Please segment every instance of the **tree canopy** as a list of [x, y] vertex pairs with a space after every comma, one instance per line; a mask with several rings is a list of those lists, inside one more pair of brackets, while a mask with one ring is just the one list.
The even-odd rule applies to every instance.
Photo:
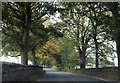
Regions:
[[[74, 67], [78, 66], [81, 68], [92, 67], [97, 67], [95, 68], [113, 66], [115, 65], [114, 61], [116, 57], [114, 53], [117, 53], [118, 65], [120, 67], [120, 28], [119, 21], [120, 15], [119, 10], [120, 12], [120, 3], [116, 2], [107, 3], [97, 2], [86, 2], [82, 3], [78, 2], [55, 2], [57, 3], [51, 2], [8, 2], [6, 3], [2, 3], [2, 25], [3, 47], [2, 51], [4, 55], [8, 55], [9, 52], [15, 54], [20, 54], [21, 58], [21, 61], [23, 65], [28, 65], [28, 59], [32, 61], [34, 66], [35, 65], [54, 66], [56, 66], [61, 69], [62, 68], [76, 68]], [[114, 43], [116, 43], [116, 49], [115, 47]]]

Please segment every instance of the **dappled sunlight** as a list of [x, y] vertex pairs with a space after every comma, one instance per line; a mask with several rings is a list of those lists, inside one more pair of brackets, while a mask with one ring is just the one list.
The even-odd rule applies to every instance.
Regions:
[[[21, 75], [26, 76], [24, 80], [29, 78], [36, 80], [38, 76], [38, 81], [41, 81], [40, 77], [46, 76], [41, 80], [46, 81], [92, 81], [106, 81], [99, 78], [115, 80], [120, 80], [118, 77], [120, 77], [119, 73], [120, 61], [120, 16], [119, 10], [120, 8], [120, 3], [116, 2], [114, 3], [110, 3], [104, 2], [106, 3], [98, 2], [94, 3], [94, 2], [89, 3], [87, 2], [83, 3], [79, 2], [28, 2], [16, 2], [12, 1], [7, 3], [3, 2], [1, 7], [2, 9], [2, 21], [0, 31], [2, 34], [0, 36], [0, 44], [2, 41], [2, 45], [0, 45], [0, 62], [2, 62], [4, 69], [10, 68], [3, 71], [3, 78], [10, 80], [14, 79], [19, 80], [23, 80]], [[84, 73], [86, 75], [80, 75]], [[14, 70], [13, 78], [12, 76]], [[44, 74], [46, 70], [46, 75]], [[100, 77], [96, 79], [95, 77]]]

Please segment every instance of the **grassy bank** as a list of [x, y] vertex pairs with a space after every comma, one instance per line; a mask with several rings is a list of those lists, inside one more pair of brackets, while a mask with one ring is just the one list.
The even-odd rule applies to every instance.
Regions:
[[[101, 78], [107, 80], [113, 81], [117, 81], [118, 80], [118, 76], [108, 75], [102, 73], [96, 72], [98, 73], [93, 72], [95, 73], [84, 70], [61, 70], [62, 72], [67, 72], [71, 73], [80, 74], [91, 76]], [[59, 71], [60, 71], [60, 70], [59, 70]]]

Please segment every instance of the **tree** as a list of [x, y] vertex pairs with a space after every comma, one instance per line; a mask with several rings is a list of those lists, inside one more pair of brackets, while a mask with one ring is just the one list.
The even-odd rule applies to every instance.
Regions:
[[79, 65], [80, 61], [78, 53], [77, 54], [75, 48], [74, 50], [74, 46], [73, 43], [75, 43], [68, 38], [61, 38], [60, 40], [59, 38], [57, 42], [56, 42], [59, 46], [60, 44], [60, 52], [55, 56], [57, 57], [58, 55], [59, 59], [58, 57], [59, 64], [58, 64], [61, 70], [63, 67], [63, 69], [67, 68], [71, 69], [69, 68], [73, 68], [77, 65]]
[[89, 19], [91, 23], [92, 27], [92, 36], [94, 41], [95, 47], [96, 52], [95, 50], [96, 59], [96, 63], [95, 61], [96, 65], [96, 69], [97, 68], [99, 67], [99, 63], [98, 58], [99, 60], [99, 54], [98, 56], [99, 52], [99, 46], [100, 48], [98, 41], [98, 35], [102, 32], [104, 31], [100, 29], [105, 26], [103, 25], [102, 25], [101, 21], [104, 19], [101, 19], [101, 15], [102, 17], [101, 12], [102, 12], [105, 10], [101, 8], [104, 7], [100, 4], [102, 3], [89, 3], [82, 5], [88, 8], [87, 12], [88, 10], [88, 14], [85, 15], [89, 18]]
[[[0, 50], [2, 49], [2, 29], [0, 27]], [[0, 11], [3, 11], [1, 10], [2, 8], [2, 3], [0, 1]], [[2, 19], [2, 13], [0, 13], [0, 22]], [[1, 50], [0, 53], [0, 55], [2, 55]], [[1, 22], [0, 25], [1, 27]]]
[[102, 6], [103, 4], [106, 9], [106, 12], [104, 14], [104, 18], [105, 20], [103, 22], [106, 26], [107, 27], [105, 31], [109, 34], [110, 34], [112, 40], [115, 40], [116, 44], [116, 50], [118, 57], [118, 67], [120, 67], [120, 56], [119, 58], [120, 54], [120, 50], [119, 52], [120, 48], [120, 44], [119, 41], [120, 43], [119, 37], [120, 39], [120, 33], [119, 35], [120, 29], [120, 25], [119, 24], [120, 18], [119, 20], [120, 15], [119, 10], [120, 12], [120, 5], [119, 7], [120, 3], [118, 2], [111, 3], [113, 2], [109, 3], [103, 3]]
[[[99, 66], [99, 58], [101, 55], [100, 48], [102, 43], [103, 45], [105, 41], [106, 43], [106, 40], [109, 41], [109, 39], [110, 35], [106, 33], [106, 28], [107, 28], [103, 22], [107, 19], [104, 18], [104, 14], [106, 11], [106, 7], [101, 3], [97, 2], [99, 3], [83, 3], [81, 4], [84, 9], [84, 12], [86, 13], [82, 13], [86, 16], [84, 17], [88, 17], [88, 21], [89, 20], [92, 27], [92, 38], [94, 42], [95, 48], [96, 62], [95, 61], [96, 65], [96, 68], [100, 67]], [[105, 35], [107, 39], [102, 39], [104, 40], [102, 42], [101, 39], [104, 38], [105, 38]]]
[[34, 36], [33, 37], [31, 36], [30, 40], [31, 38], [31, 44], [30, 45], [32, 46], [30, 46], [33, 57], [33, 64], [36, 65], [38, 64], [36, 64], [35, 55], [35, 50], [42, 47], [42, 46], [46, 45], [47, 42], [53, 38], [63, 37], [62, 36], [64, 35], [60, 32], [56, 30], [58, 29], [54, 29], [56, 28], [51, 25], [46, 28], [42, 27], [44, 28], [42, 28], [34, 30], [33, 34], [34, 32]]
[[53, 4], [51, 3], [41, 3], [43, 2], [39, 3], [26, 3], [28, 2], [22, 3], [23, 2], [19, 3], [20, 2], [13, 3], [15, 2], [11, 3], [10, 2], [6, 3], [3, 3], [3, 7], [2, 7], [3, 12], [2, 16], [3, 14], [3, 23], [4, 23], [2, 31], [4, 34], [12, 38], [14, 42], [18, 45], [20, 49], [21, 61], [23, 65], [27, 65], [28, 63], [28, 51], [29, 45], [30, 39], [29, 41], [30, 34], [31, 28], [32, 30], [31, 24], [33, 24], [39, 21], [40, 21], [41, 17], [42, 17], [49, 13], [49, 14], [53, 14], [54, 10]]
[[[105, 55], [108, 50], [109, 54], [114, 51], [112, 51], [105, 49], [106, 48], [110, 47], [108, 46], [101, 50], [102, 45], [105, 45], [105, 42], [109, 42], [110, 40], [110, 36], [107, 32], [106, 34], [106, 28], [107, 28], [103, 22], [107, 20], [108, 18], [106, 20], [104, 16], [106, 11], [106, 7], [100, 3], [73, 3], [69, 2], [71, 3], [63, 3], [62, 8], [61, 6], [60, 10], [61, 17], [63, 24], [62, 24], [58, 26], [63, 26], [65, 30], [63, 30], [65, 33], [66, 37], [68, 37], [77, 45], [75, 45], [78, 49], [81, 60], [81, 65], [83, 62], [83, 67], [84, 69], [85, 60], [88, 55], [90, 55], [90, 54], [87, 49], [88, 48], [90, 48], [91, 50], [94, 51], [92, 55], [95, 53], [96, 57], [96, 63], [95, 61], [96, 67], [97, 69], [99, 65], [99, 57], [103, 57], [102, 55], [108, 56], [106, 55]], [[63, 11], [65, 12], [61, 12], [61, 11], [65, 10]], [[92, 50], [91, 48], [95, 48], [93, 49]], [[111, 49], [112, 50], [112, 46]], [[82, 65], [81, 66], [82, 68]]]
[[109, 9], [112, 13], [112, 25], [109, 26], [111, 26], [110, 29], [111, 29], [113, 34], [112, 35], [116, 43], [117, 52], [118, 58], [118, 67], [120, 67], [120, 33], [119, 35], [120, 31], [120, 27], [119, 23], [120, 19], [119, 20], [120, 16], [120, 12], [119, 14], [120, 8], [119, 4], [120, 5], [117, 1], [116, 3], [112, 3], [108, 4], [108, 7]]
[[[2, 29], [4, 34], [9, 36], [13, 38], [14, 41], [15, 39], [15, 42], [19, 45], [20, 49], [21, 56], [22, 62], [22, 64], [26, 65], [28, 64], [27, 62], [28, 58], [26, 57], [28, 57], [27, 53], [28, 49], [28, 42], [29, 32], [31, 17], [31, 3], [16, 3], [16, 5], [12, 3], [8, 3], [8, 4], [3, 5], [3, 15], [2, 13], [3, 17], [3, 21], [5, 24], [4, 23], [4, 28]], [[20, 10], [17, 9], [19, 8], [15, 8], [16, 6], [20, 8]], [[21, 24], [20, 24], [18, 20], [22, 21], [21, 22]], [[21, 33], [18, 32], [21, 31]], [[6, 20], [7, 22], [4, 21]], [[4, 12], [5, 11], [7, 12]]]
[[65, 32], [66, 36], [69, 37], [73, 42], [74, 40], [75, 46], [75, 48], [76, 46], [80, 57], [80, 66], [81, 68], [85, 68], [85, 62], [86, 62], [85, 60], [87, 56], [86, 55], [86, 51], [88, 47], [88, 43], [91, 38], [91, 25], [89, 24], [90, 22], [86, 20], [89, 19], [85, 17], [81, 11], [84, 11], [84, 7], [83, 10], [80, 4], [80, 3], [67, 3], [69, 4], [65, 4], [65, 8], [61, 10], [65, 10], [65, 12], [63, 13], [61, 13], [61, 17], [63, 21], [63, 28], [64, 26], [67, 30]]
[[51, 57], [51, 59], [55, 57], [53, 55], [57, 54], [58, 52], [59, 54], [59, 46], [56, 44], [55, 44], [50, 40], [46, 42], [46, 44], [40, 47], [37, 47], [36, 52], [36, 56], [37, 58], [41, 58], [40, 61], [42, 58], [42, 63], [43, 65], [45, 61], [45, 57], [46, 59], [46, 61], [50, 61], [48, 60], [47, 59], [50, 59]]

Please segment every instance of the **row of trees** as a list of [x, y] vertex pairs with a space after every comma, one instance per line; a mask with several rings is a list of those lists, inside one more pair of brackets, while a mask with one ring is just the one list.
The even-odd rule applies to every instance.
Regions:
[[[116, 43], [116, 50], [118, 57], [118, 66], [120, 66], [120, 36], [119, 34], [120, 30], [119, 19], [120, 21], [120, 16], [119, 12], [120, 8], [120, 3], [116, 2], [112, 3], [99, 3], [101, 2], [93, 3], [95, 2], [89, 3], [78, 3], [73, 2], [51, 3], [47, 2], [43, 3], [42, 2], [36, 3], [22, 3], [18, 2], [20, 3], [3, 3], [2, 9], [3, 11], [3, 30], [2, 28], [3, 36], [3, 47], [4, 51], [8, 50], [9, 51], [11, 50], [20, 52], [22, 64], [27, 65], [28, 58], [28, 54], [33, 56], [29, 58], [33, 61], [34, 65], [37, 65], [37, 63], [41, 63], [40, 61], [44, 59], [44, 57], [46, 57], [46, 61], [51, 62], [55, 65], [63, 67], [67, 66], [72, 67], [74, 67], [79, 64], [81, 68], [86, 68], [84, 67], [90, 63], [95, 64], [95, 65], [97, 69], [102, 62], [103, 62], [107, 64], [111, 64], [107, 58], [109, 56], [114, 58], [113, 54], [115, 50], [114, 49], [113, 45], [111, 45], [111, 41]], [[60, 14], [60, 15], [57, 19], [59, 18], [61, 21], [55, 24], [50, 21], [51, 16], [55, 18], [56, 14]], [[57, 38], [59, 37], [63, 37], [64, 38]], [[94, 58], [95, 56], [95, 60], [94, 62]], [[63, 36], [64, 33], [64, 37]]]
[[[76, 47], [74, 45], [74, 41], [69, 40], [69, 38], [60, 38], [57, 40], [55, 39], [47, 42], [46, 45], [41, 48], [40, 47], [38, 51], [36, 51], [37, 54], [36, 55], [38, 59], [39, 65], [44, 65], [45, 68], [45, 66], [47, 67], [56, 66], [60, 69], [64, 69], [73, 68], [79, 67], [80, 63], [80, 59], [81, 60], [79, 56], [79, 54]], [[115, 66], [114, 62], [114, 58], [116, 58], [112, 55], [113, 53], [112, 54], [108, 56], [109, 55], [100, 56], [99, 59], [99, 67], [106, 67]], [[95, 56], [94, 54], [96, 53], [92, 52], [94, 53], [90, 53], [86, 58], [86, 61], [85, 66], [87, 67], [91, 67], [89, 68], [95, 67], [95, 61], [94, 56]], [[107, 58], [113, 58], [113, 61], [112, 61]], [[95, 51], [93, 50], [95, 49], [91, 49], [90, 52]], [[110, 54], [109, 52], [108, 54]]]
[[63, 35], [54, 27], [53, 26], [49, 26], [49, 28], [46, 28], [43, 23], [47, 20], [48, 20], [50, 15], [54, 14], [56, 12], [55, 9], [55, 5], [54, 7], [53, 3], [45, 2], [47, 3], [38, 2], [40, 3], [29, 3], [25, 2], [23, 3], [17, 2], [15, 3], [9, 2], [7, 3], [3, 3], [2, 9], [3, 21], [2, 29], [3, 37], [3, 46], [7, 45], [6, 44], [6, 42], [10, 44], [9, 51], [13, 49], [11, 48], [15, 48], [14, 51], [19, 51], [21, 56], [21, 61], [23, 65], [28, 65], [28, 51], [30, 51], [32, 52], [33, 60], [33, 64], [36, 65], [35, 54], [35, 52], [36, 48], [41, 46], [45, 44], [46, 40], [47, 41], [54, 36], [54, 37], [58, 37]]
[[[119, 6], [120, 4], [116, 2], [117, 3], [75, 3], [69, 2], [71, 3], [63, 3], [63, 5], [61, 9], [63, 11], [64, 9], [64, 12], [61, 12], [61, 19], [63, 20], [62, 25], [67, 29], [66, 34], [67, 32], [67, 37], [74, 41], [75, 45], [75, 48], [76, 46], [80, 57], [80, 66], [81, 68], [85, 68], [85, 65], [86, 59], [89, 54], [87, 50], [89, 48], [94, 47], [96, 58], [95, 56], [96, 62], [96, 67], [97, 69], [99, 65], [98, 61], [100, 56], [104, 56], [110, 54], [113, 52], [112, 47], [109, 47], [109, 45], [105, 45], [105, 42], [108, 42], [112, 40], [116, 42], [118, 59], [118, 66], [120, 66], [120, 60], [119, 56], [120, 56], [119, 50], [120, 46], [119, 43], [120, 35], [119, 37], [120, 28], [119, 24], [120, 16], [119, 12], [120, 8]], [[104, 46], [104, 49], [101, 48]], [[93, 43], [94, 41], [94, 45], [93, 47]], [[107, 53], [108, 51], [108, 54]]]

